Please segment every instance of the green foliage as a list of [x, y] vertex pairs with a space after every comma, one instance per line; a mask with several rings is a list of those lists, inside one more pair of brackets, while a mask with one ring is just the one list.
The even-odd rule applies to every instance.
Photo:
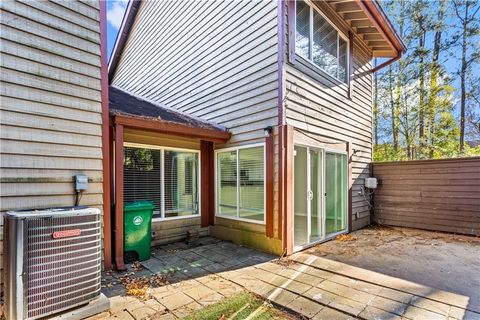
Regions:
[[251, 317], [252, 320], [262, 320], [273, 319], [277, 320], [284, 319], [290, 319], [291, 317], [287, 314], [275, 309], [270, 304], [265, 304], [263, 300], [249, 293], [244, 292], [225, 299], [215, 304], [208, 306], [203, 309], [199, 310], [184, 318], [184, 320], [199, 320], [222, 319], [226, 319], [239, 320]]
[[459, 156], [459, 129], [457, 124], [451, 112], [441, 112], [439, 116], [438, 122], [435, 128], [435, 139], [436, 143], [433, 147], [433, 158], [437, 159], [440, 158], [451, 158]]
[[374, 145], [374, 161], [377, 162], [392, 161], [396, 161], [407, 160], [406, 153], [402, 150], [398, 150], [396, 151], [392, 143], [385, 143], [384, 144]]
[[[474, 148], [462, 144], [465, 132], [465, 141], [480, 140], [480, 76], [478, 72], [480, 68], [480, 2], [461, 0], [433, 0], [397, 1], [385, 0], [382, 4], [405, 43], [408, 50], [401, 60], [389, 67], [382, 70], [374, 78], [374, 89], [374, 161], [396, 161], [420, 159], [447, 158], [480, 155], [480, 147]], [[466, 30], [467, 34], [466, 41], [462, 43], [462, 34]], [[459, 87], [460, 79], [464, 80], [463, 85]], [[461, 126], [463, 118], [466, 130]], [[465, 110], [465, 118], [460, 111]]]

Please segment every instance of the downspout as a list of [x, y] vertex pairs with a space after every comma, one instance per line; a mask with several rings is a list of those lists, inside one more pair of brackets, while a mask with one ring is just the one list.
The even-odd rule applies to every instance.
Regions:
[[388, 66], [398, 60], [402, 57], [403, 52], [399, 51], [396, 56], [388, 60], [376, 67], [370, 70], [370, 73], [375, 73], [381, 69]]

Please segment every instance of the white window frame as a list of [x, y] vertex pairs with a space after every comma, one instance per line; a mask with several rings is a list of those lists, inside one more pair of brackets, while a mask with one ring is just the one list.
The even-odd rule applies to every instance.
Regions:
[[[160, 211], [161, 217], [153, 217], [151, 222], [157, 222], [175, 220], [201, 217], [201, 174], [200, 170], [201, 166], [201, 161], [200, 150], [182, 148], [170, 147], [155, 145], [134, 143], [128, 142], [124, 142], [124, 147], [144, 148], [145, 149], [160, 150], [161, 154], [160, 157], [161, 167], [160, 165], [161, 195], [161, 206]], [[198, 176], [197, 180], [198, 206], [198, 213], [184, 216], [169, 217], [165, 217], [165, 192], [164, 169], [164, 154], [165, 150], [170, 151], [175, 151], [196, 153], [198, 156], [198, 165], [197, 172]]]
[[[294, 141], [294, 146], [300, 146], [309, 149], [313, 149], [321, 152], [322, 156], [322, 162], [321, 175], [322, 173], [321, 192], [322, 197], [321, 204], [322, 228], [322, 236], [315, 241], [302, 245], [294, 246], [294, 253], [330, 240], [341, 234], [347, 234], [350, 228], [349, 209], [348, 202], [349, 204], [349, 196], [348, 191], [350, 187], [349, 164], [349, 159], [348, 161], [349, 153], [346, 151], [337, 149], [327, 146], [322, 145], [320, 146], [313, 144], [300, 141]], [[344, 202], [346, 210], [345, 217], [345, 229], [328, 235], [326, 233], [325, 216], [326, 218], [326, 198], [325, 194], [326, 190], [325, 180], [326, 176], [326, 157], [327, 153], [345, 155], [347, 160], [346, 166], [346, 196]], [[307, 230], [308, 234], [307, 240], [310, 238], [310, 230]], [[308, 224], [308, 229], [310, 229], [310, 222], [308, 218], [307, 222]], [[310, 179], [309, 175], [307, 173], [307, 179]], [[295, 219], [293, 219], [293, 226], [295, 223]], [[310, 161], [308, 157], [306, 161]], [[296, 181], [294, 177], [292, 181]]]
[[[257, 143], [253, 144], [224, 148], [215, 150], [214, 155], [215, 160], [214, 165], [215, 199], [215, 216], [225, 219], [229, 219], [239, 221], [264, 225], [266, 224], [266, 143]], [[264, 178], [264, 204], [263, 221], [256, 220], [244, 218], [239, 217], [240, 199], [240, 189], [239, 182], [240, 177], [239, 172], [240, 168], [239, 163], [239, 150], [244, 149], [254, 148], [256, 147], [263, 147]], [[231, 151], [236, 151], [237, 155], [236, 161], [237, 169], [237, 217], [222, 215], [218, 212], [218, 170], [218, 156], [217, 158], [218, 153], [228, 152]]]
[[[302, 0], [310, 7], [309, 16], [309, 55], [312, 57], [305, 57], [299, 54], [296, 50], [296, 42], [295, 45], [295, 52], [298, 56], [307, 61], [315, 67], [336, 81], [349, 86], [350, 84], [350, 42], [348, 37], [318, 8], [309, 0]], [[346, 77], [346, 82], [338, 78], [339, 69], [337, 69], [337, 76], [334, 76], [313, 62], [313, 9], [324, 18], [337, 32], [337, 62], [340, 66], [339, 46], [340, 37], [346, 42], [347, 46], [347, 54]], [[297, 1], [295, 0], [295, 27], [295, 36], [297, 32], [296, 30], [297, 8], [296, 10]], [[296, 35], [295, 37], [295, 43], [296, 41]]]

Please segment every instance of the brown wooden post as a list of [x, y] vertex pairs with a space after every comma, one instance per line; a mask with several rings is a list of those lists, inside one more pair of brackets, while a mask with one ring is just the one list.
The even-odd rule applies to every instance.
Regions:
[[278, 126], [278, 183], [277, 187], [278, 191], [277, 192], [277, 233], [278, 239], [282, 240], [283, 236], [283, 185], [284, 187], [283, 180], [283, 130], [284, 130], [283, 126]]
[[201, 226], [206, 227], [214, 224], [214, 174], [213, 161], [214, 153], [213, 142], [207, 141], [202, 140], [200, 144], [201, 158], [201, 169], [200, 167], [201, 175]]
[[352, 198], [353, 194], [352, 189], [353, 184], [352, 181], [352, 174], [353, 158], [354, 154], [353, 152], [352, 143], [351, 142], [347, 142], [346, 150], [348, 154], [347, 168], [348, 172], [347, 177], [348, 181], [348, 232], [352, 232], [353, 216]]
[[293, 212], [294, 208], [293, 203], [293, 187], [294, 179], [293, 174], [294, 148], [293, 137], [294, 131], [292, 126], [286, 125], [284, 128], [284, 153], [285, 151], [284, 160], [284, 219], [284, 242], [284, 249], [286, 254], [289, 255], [293, 253], [293, 217]]
[[266, 187], [265, 185], [266, 197], [266, 204], [265, 208], [266, 218], [266, 233], [267, 237], [274, 238], [274, 138], [273, 133], [271, 133], [266, 139], [265, 154], [266, 152], [266, 166], [265, 170], [266, 174], [265, 179]]
[[124, 181], [123, 172], [123, 148], [124, 130], [123, 125], [116, 125], [115, 128], [115, 228], [114, 232], [115, 236], [115, 261], [117, 270], [127, 270], [124, 264], [123, 251], [124, 250], [123, 243], [124, 234], [123, 203], [124, 205], [123, 196]]

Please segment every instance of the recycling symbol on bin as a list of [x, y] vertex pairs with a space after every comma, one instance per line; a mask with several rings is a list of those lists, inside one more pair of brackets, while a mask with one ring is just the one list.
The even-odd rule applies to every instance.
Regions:
[[133, 224], [138, 226], [139, 225], [143, 222], [143, 218], [140, 216], [135, 216], [133, 219]]

